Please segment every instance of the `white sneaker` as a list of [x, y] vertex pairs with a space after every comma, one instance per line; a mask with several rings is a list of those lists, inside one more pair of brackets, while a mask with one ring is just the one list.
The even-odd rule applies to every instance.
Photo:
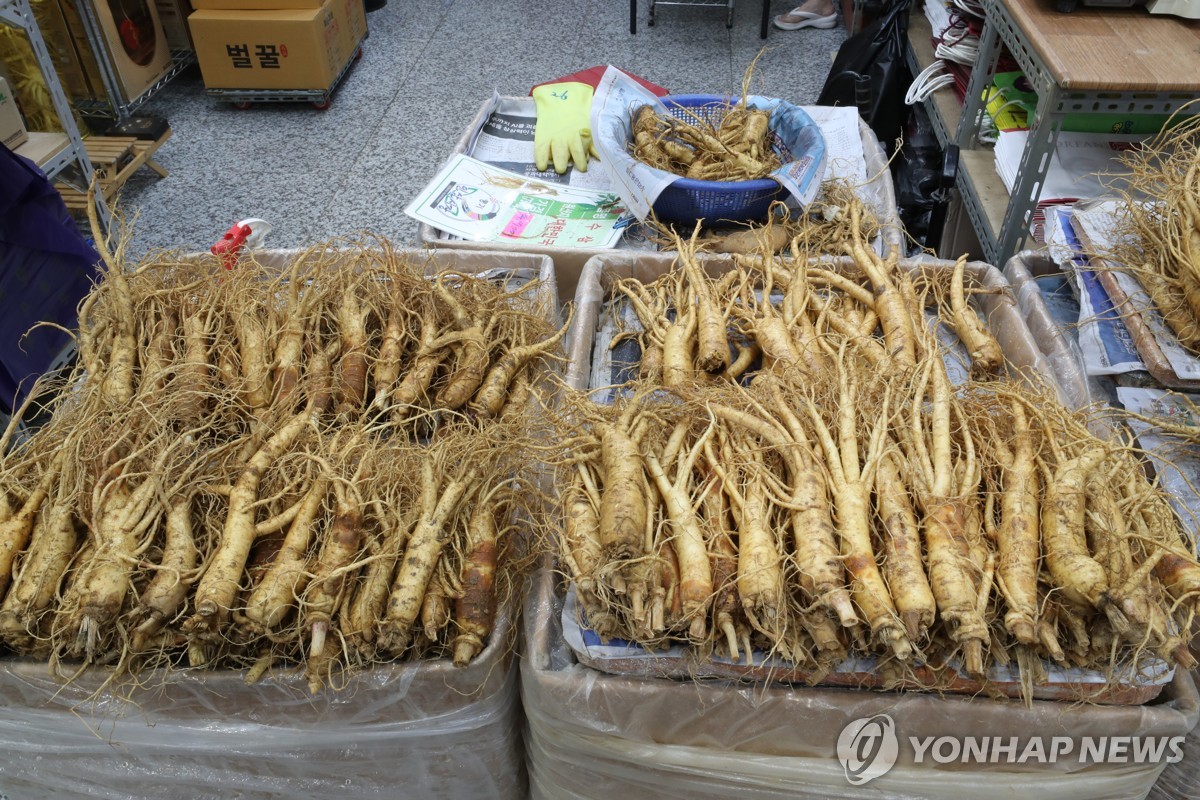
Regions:
[[835, 27], [837, 18], [836, 13], [824, 16], [811, 12], [794, 9], [786, 14], [774, 17], [774, 25], [781, 30], [795, 30], [806, 28], [829, 29]]

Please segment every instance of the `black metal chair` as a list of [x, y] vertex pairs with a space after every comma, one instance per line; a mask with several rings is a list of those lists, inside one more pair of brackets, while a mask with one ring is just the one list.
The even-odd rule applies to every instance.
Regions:
[[[658, 3], [665, 5], [712, 6], [723, 5], [716, 2], [678, 2], [674, 0], [650, 0], [650, 9], [649, 26], [655, 26], [655, 8]], [[762, 0], [760, 38], [767, 39], [770, 20], [770, 0]], [[630, 0], [630, 21], [629, 25], [631, 34], [637, 34], [637, 22], [638, 4], [637, 0]], [[727, 28], [732, 28], [733, 20], [734, 0], [729, 0], [724, 4], [727, 8]]]

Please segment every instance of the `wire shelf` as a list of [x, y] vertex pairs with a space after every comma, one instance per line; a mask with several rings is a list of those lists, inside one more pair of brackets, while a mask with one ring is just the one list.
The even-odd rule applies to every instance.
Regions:
[[128, 117], [182, 72], [196, 62], [196, 57], [193, 51], [173, 50], [171, 64], [161, 77], [134, 100], [126, 102], [112, 97], [110, 87], [110, 97], [105, 100], [76, 100], [76, 105], [82, 113], [89, 116], [113, 118], [119, 120]]

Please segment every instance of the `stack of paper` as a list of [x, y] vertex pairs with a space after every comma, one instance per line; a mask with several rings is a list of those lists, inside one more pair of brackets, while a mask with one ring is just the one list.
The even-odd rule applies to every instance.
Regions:
[[[1051, 205], [1075, 203], [1079, 200], [1109, 195], [1122, 185], [1120, 155], [1134, 143], [1144, 141], [1149, 137], [1141, 135], [1079, 133], [1059, 132], [1055, 149], [1043, 178], [1031, 227], [1032, 234], [1039, 241], [1043, 241], [1045, 208]], [[1029, 130], [1010, 130], [999, 132], [994, 151], [996, 170], [1011, 195], [1029, 136]]]

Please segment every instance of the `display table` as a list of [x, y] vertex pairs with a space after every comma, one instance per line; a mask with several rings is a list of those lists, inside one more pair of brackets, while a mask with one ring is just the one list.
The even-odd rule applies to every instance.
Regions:
[[[1068, 15], [1054, 11], [1050, 0], [985, 0], [986, 21], [964, 108], [957, 127], [956, 141], [964, 151], [957, 184], [988, 262], [1003, 265], [1019, 248], [1028, 233], [1045, 170], [1067, 114], [1173, 114], [1200, 95], [1200, 25], [1179, 18], [1149, 15], [1145, 9], [1081, 9]], [[1010, 198], [997, 177], [990, 153], [969, 154], [980, 147], [977, 138], [983, 107], [983, 92], [993, 78], [1002, 43], [1013, 56], [1038, 96], [1038, 104]]]

